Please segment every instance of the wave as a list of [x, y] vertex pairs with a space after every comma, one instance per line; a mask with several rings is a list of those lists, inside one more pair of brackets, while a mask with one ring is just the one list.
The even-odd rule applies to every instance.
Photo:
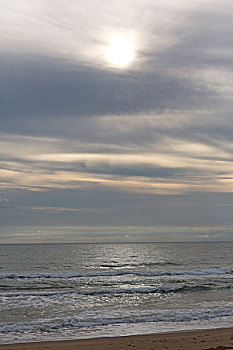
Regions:
[[121, 268], [125, 268], [140, 267], [144, 267], [161, 266], [180, 266], [180, 264], [179, 263], [171, 262], [167, 261], [169, 262], [151, 262], [145, 263], [147, 262], [138, 263], [120, 264], [113, 264], [115, 263], [109, 264], [101, 264], [100, 267], [103, 268], [116, 268], [114, 269]]
[[46, 278], [44, 279], [51, 278], [57, 279], [59, 278], [63, 279], [88, 277], [115, 276], [129, 275], [146, 276], [150, 277], [155, 276], [183, 276], [187, 275], [191, 276], [200, 275], [218, 275], [233, 274], [233, 267], [223, 267], [219, 268], [198, 269], [188, 270], [129, 270], [105, 271], [98, 272], [84, 273], [78, 273], [74, 272], [70, 273], [0, 273], [0, 279], [33, 279]]
[[38, 319], [37, 321], [9, 324], [0, 324], [0, 333], [4, 334], [5, 333], [32, 332], [50, 332], [64, 328], [86, 328], [122, 324], [129, 324], [155, 322], [187, 322], [194, 321], [209, 320], [214, 318], [229, 317], [233, 316], [233, 308], [217, 308], [209, 309], [205, 308], [201, 309], [185, 309], [177, 311], [169, 310], [161, 310], [153, 314], [148, 315], [121, 317], [105, 317], [107, 318], [99, 317], [94, 317], [88, 321], [80, 316], [75, 316], [71, 318], [67, 318], [63, 319], [59, 318], [49, 319]]
[[192, 286], [184, 285], [182, 286], [165, 287], [149, 288], [125, 288], [107, 289], [87, 290], [89, 291], [84, 290], [80, 291], [56, 291], [52, 292], [48, 291], [38, 292], [8, 292], [0, 293], [0, 298], [8, 298], [19, 297], [36, 296], [34, 297], [42, 296], [69, 295], [73, 294], [82, 295], [87, 295], [110, 294], [154, 294], [158, 293], [163, 294], [167, 293], [188, 292], [199, 291], [210, 290], [211, 287], [204, 285], [200, 285]]

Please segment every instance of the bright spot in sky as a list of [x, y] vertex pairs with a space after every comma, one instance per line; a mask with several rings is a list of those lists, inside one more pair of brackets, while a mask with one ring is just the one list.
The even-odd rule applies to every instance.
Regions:
[[130, 39], [123, 35], [118, 34], [118, 35], [111, 36], [109, 44], [107, 47], [106, 54], [106, 58], [108, 62], [108, 63], [117, 68], [127, 68], [133, 61], [135, 57], [135, 52], [132, 41]]

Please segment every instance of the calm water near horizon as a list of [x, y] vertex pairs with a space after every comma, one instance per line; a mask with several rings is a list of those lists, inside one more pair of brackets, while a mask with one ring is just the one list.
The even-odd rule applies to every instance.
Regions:
[[159, 243], [51, 244], [0, 245], [0, 343], [80, 338], [122, 335], [232, 326], [233, 322], [233, 254], [233, 242], [208, 242], [203, 243]]

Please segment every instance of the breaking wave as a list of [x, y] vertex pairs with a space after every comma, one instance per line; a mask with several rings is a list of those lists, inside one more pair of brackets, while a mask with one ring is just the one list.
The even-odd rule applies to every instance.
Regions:
[[233, 308], [217, 308], [209, 309], [205, 308], [201, 309], [185, 309], [177, 311], [169, 310], [160, 310], [154, 314], [137, 316], [119, 317], [110, 317], [105, 319], [93, 316], [93, 318], [88, 321], [82, 316], [75, 316], [71, 318], [59, 319], [61, 318], [47, 319], [38, 319], [37, 321], [8, 324], [0, 324], [0, 332], [4, 334], [4, 333], [35, 332], [37, 331], [50, 332], [64, 328], [75, 328], [92, 327], [122, 324], [126, 324], [155, 322], [185, 322], [207, 320], [215, 318], [228, 317], [233, 316]]
[[125, 288], [105, 289], [101, 289], [74, 291], [57, 291], [52, 292], [48, 291], [38, 292], [17, 292], [11, 293], [3, 292], [5, 293], [0, 293], [0, 297], [5, 298], [20, 297], [35, 296], [42, 296], [65, 295], [69, 295], [73, 294], [84, 295], [110, 294], [143, 294], [168, 293], [183, 292], [202, 291], [211, 289], [211, 287], [203, 285], [198, 285], [192, 286], [184, 285], [182, 286], [165, 287], [147, 288]]
[[233, 274], [233, 267], [224, 267], [220, 268], [197, 269], [189, 270], [130, 270], [105, 271], [98, 272], [88, 273], [78, 273], [74, 272], [70, 273], [0, 273], [0, 279], [19, 279], [52, 278], [56, 279], [60, 278], [63, 279], [89, 277], [112, 276], [132, 275], [143, 276], [183, 276], [187, 275], [191, 276], [200, 275], [222, 275]]

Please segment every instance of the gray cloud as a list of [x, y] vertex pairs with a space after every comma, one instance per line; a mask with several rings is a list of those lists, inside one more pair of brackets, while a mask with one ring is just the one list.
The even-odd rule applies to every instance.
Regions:
[[67, 71], [68, 65], [65, 70], [57, 70], [41, 65], [23, 64], [15, 69], [13, 61], [11, 61], [2, 66], [8, 66], [1, 75], [2, 86], [1, 94], [2, 124], [3, 130], [14, 132], [14, 128], [21, 129], [23, 123], [27, 131], [39, 124], [38, 120], [44, 123], [46, 119], [59, 124], [66, 117], [80, 118], [86, 116], [95, 116], [108, 114], [135, 114], [168, 108], [193, 108], [199, 101], [199, 107], [206, 104], [209, 99], [213, 100], [214, 96], [205, 94], [204, 89], [196, 89], [195, 83], [191, 86], [188, 80], [170, 76], [169, 74], [156, 72], [152, 73], [135, 72], [128, 75], [114, 73], [101, 70], [84, 68], [78, 71]]

